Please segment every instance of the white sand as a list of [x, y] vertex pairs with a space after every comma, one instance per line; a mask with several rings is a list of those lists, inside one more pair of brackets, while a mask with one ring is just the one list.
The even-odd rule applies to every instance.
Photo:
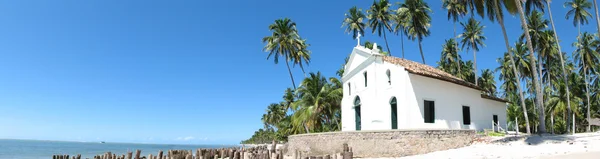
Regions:
[[470, 146], [461, 148], [434, 152], [421, 155], [402, 157], [404, 159], [424, 159], [437, 158], [468, 159], [491, 158], [565, 158], [588, 158], [588, 157], [600, 159], [600, 156], [595, 156], [600, 153], [600, 133], [580, 133], [582, 134], [569, 135], [539, 136], [535, 135], [530, 137], [517, 139], [512, 137], [512, 139], [517, 141], [509, 141], [511, 137], [503, 138], [495, 138], [491, 143], [477, 143]]

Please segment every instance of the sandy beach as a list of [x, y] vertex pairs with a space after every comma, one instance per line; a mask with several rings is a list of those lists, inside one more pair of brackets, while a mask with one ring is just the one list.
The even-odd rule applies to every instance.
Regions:
[[433, 158], [456, 159], [473, 159], [496, 158], [506, 159], [511, 158], [538, 158], [542, 159], [575, 158], [579, 159], [596, 158], [600, 158], [600, 133], [584, 133], [572, 135], [556, 135], [540, 136], [534, 135], [527, 137], [490, 137], [481, 142], [475, 143], [473, 145], [461, 148], [434, 152], [421, 155], [402, 157], [402, 159], [428, 159]]

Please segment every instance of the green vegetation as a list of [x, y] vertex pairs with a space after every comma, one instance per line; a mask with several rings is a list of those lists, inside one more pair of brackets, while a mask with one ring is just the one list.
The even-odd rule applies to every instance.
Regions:
[[[481, 87], [483, 94], [508, 99], [507, 115], [509, 124], [518, 121], [519, 130], [529, 133], [572, 133], [572, 123], [576, 125], [576, 132], [591, 131], [595, 127], [588, 126], [587, 119], [600, 117], [600, 65], [600, 39], [597, 34], [578, 31], [577, 41], [572, 41], [575, 50], [570, 54], [563, 52], [560, 45], [554, 23], [549, 1], [541, 0], [510, 0], [506, 1], [496, 0], [485, 1], [465, 0], [442, 0], [442, 7], [447, 10], [448, 19], [454, 23], [454, 34], [442, 43], [440, 50], [441, 56], [437, 64], [437, 68]], [[343, 95], [340, 79], [344, 71], [343, 67], [337, 71], [338, 78], [325, 78], [320, 72], [308, 74], [297, 89], [288, 63], [301, 66], [310, 62], [310, 53], [307, 42], [299, 36], [294, 22], [286, 18], [277, 20], [269, 28], [273, 34], [262, 39], [265, 44], [264, 51], [269, 54], [267, 58], [273, 57], [276, 64], [280, 56], [285, 59], [292, 80], [293, 88], [286, 89], [281, 102], [270, 104], [262, 118], [264, 128], [256, 131], [254, 135], [242, 143], [262, 143], [274, 140], [286, 141], [287, 136], [295, 134], [332, 131], [340, 131], [340, 101]], [[405, 0], [401, 2], [390, 2], [386, 0], [377, 0], [371, 5], [365, 14], [361, 8], [355, 6], [349, 9], [342, 22], [342, 27], [355, 38], [366, 29], [371, 28], [372, 34], [383, 35], [387, 50], [384, 54], [390, 55], [386, 32], [391, 32], [401, 36], [402, 58], [404, 58], [404, 36], [411, 40], [418, 40], [420, 49], [423, 38], [430, 35], [431, 11], [427, 3], [422, 0]], [[479, 49], [485, 51], [484, 36], [485, 25], [473, 18], [477, 15], [499, 25], [504, 36], [505, 52], [497, 55], [498, 67], [494, 69], [477, 70], [475, 61], [465, 61], [461, 59], [461, 48], [473, 52], [474, 60]], [[574, 26], [578, 28], [587, 23], [592, 14], [588, 11], [593, 6], [597, 11], [597, 6], [592, 4], [587, 0], [572, 0], [563, 4], [568, 9], [566, 19], [572, 18]], [[504, 13], [519, 17], [523, 33], [518, 37], [508, 37], [504, 23]], [[463, 28], [463, 32], [457, 35], [456, 30], [457, 21]], [[366, 41], [364, 45], [369, 48], [373, 47], [372, 43]], [[600, 23], [596, 17], [597, 28], [600, 34]], [[420, 50], [423, 64], [425, 54]], [[499, 81], [495, 81], [496, 71], [499, 76]], [[502, 135], [490, 133], [491, 136]]]

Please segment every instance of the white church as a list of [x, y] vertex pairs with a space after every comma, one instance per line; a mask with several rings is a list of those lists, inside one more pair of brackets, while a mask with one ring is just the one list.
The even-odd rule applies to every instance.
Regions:
[[344, 95], [342, 101], [342, 131], [379, 130], [406, 129], [471, 129], [481, 131], [485, 129], [493, 129], [499, 126], [506, 129], [506, 100], [481, 94], [481, 89], [477, 86], [431, 66], [400, 58], [383, 55], [375, 44], [372, 50], [358, 45], [353, 49], [348, 62], [345, 66], [345, 71], [342, 78]]

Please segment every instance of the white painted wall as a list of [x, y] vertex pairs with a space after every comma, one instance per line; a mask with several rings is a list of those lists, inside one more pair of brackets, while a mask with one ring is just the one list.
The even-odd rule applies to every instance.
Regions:
[[[502, 102], [481, 98], [478, 90], [448, 82], [409, 73], [400, 66], [384, 62], [379, 54], [373, 53], [369, 50], [359, 46], [354, 49], [346, 66], [346, 71], [342, 80], [344, 84], [344, 95], [342, 101], [342, 131], [355, 131], [354, 99], [358, 96], [361, 101], [361, 130], [391, 130], [391, 107], [389, 103], [393, 96], [397, 98], [398, 129], [474, 129], [478, 130], [491, 129], [492, 115], [496, 114], [502, 127], [506, 128], [506, 105]], [[424, 100], [435, 100], [435, 123], [424, 123], [423, 115], [424, 107]], [[471, 125], [463, 125], [462, 112], [462, 105], [470, 107], [471, 115]], [[364, 85], [364, 79], [363, 72], [367, 72], [368, 84], [366, 88]], [[386, 72], [389, 68], [391, 75], [391, 85], [388, 81]], [[348, 82], [351, 88], [349, 91]]]

